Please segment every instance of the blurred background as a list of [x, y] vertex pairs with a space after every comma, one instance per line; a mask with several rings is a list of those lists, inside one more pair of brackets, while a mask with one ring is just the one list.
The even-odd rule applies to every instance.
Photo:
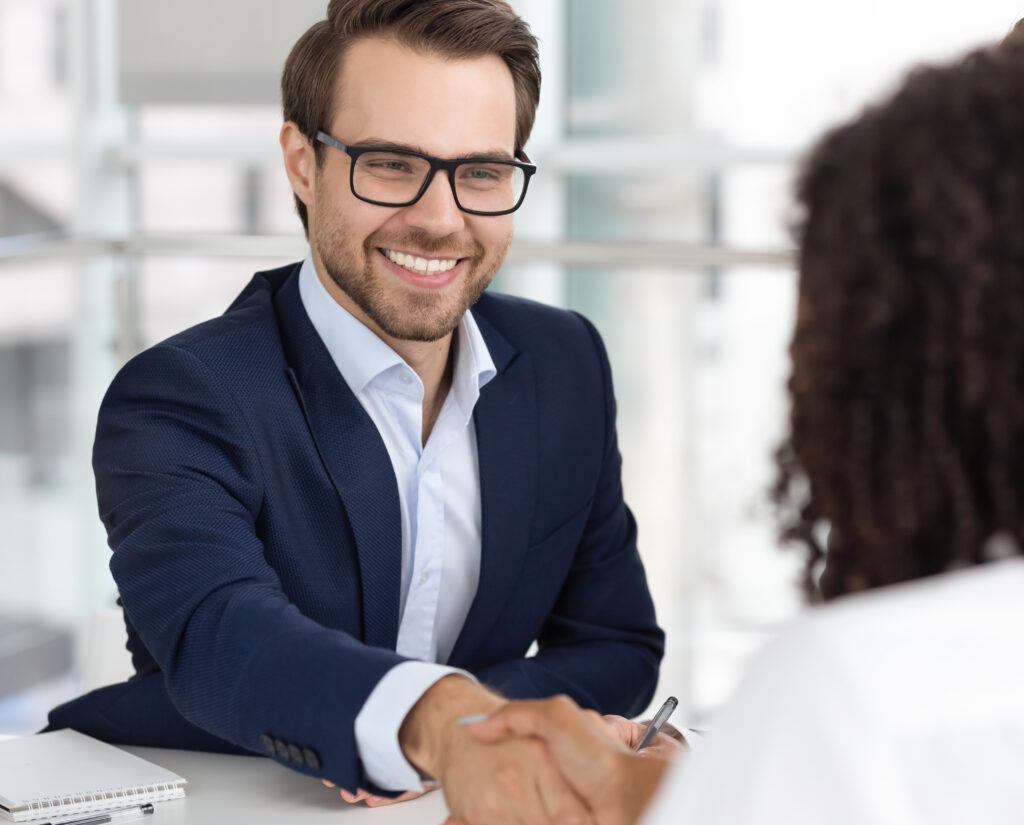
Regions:
[[[728, 697], [750, 654], [801, 608], [794, 584], [798, 559], [777, 549], [766, 493], [785, 416], [786, 349], [794, 308], [790, 191], [798, 157], [823, 129], [894, 85], [909, 67], [999, 39], [1023, 12], [1019, 1], [896, 0], [512, 0], [541, 39], [545, 90], [529, 152], [541, 169], [517, 218], [517, 239], [495, 288], [582, 311], [596, 323], [608, 345], [616, 382], [626, 496], [640, 524], [640, 546], [670, 645], [657, 700], [672, 692], [682, 700], [680, 719], [698, 722]], [[27, 733], [42, 727], [49, 707], [119, 674], [120, 658], [97, 673], [97, 638], [107, 637], [115, 593], [94, 496], [90, 454], [97, 407], [118, 366], [142, 348], [225, 309], [255, 271], [302, 258], [306, 250], [277, 148], [279, 72], [291, 43], [325, 11], [326, 0], [0, 0], [0, 733]]]

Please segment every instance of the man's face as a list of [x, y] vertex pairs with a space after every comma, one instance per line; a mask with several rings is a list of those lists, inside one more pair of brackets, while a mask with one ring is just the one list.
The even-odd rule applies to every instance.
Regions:
[[[502, 263], [512, 237], [512, 215], [493, 217], [468, 215], [457, 208], [446, 173], [438, 171], [423, 197], [410, 207], [380, 207], [355, 198], [349, 184], [350, 157], [344, 153], [325, 146], [326, 156], [316, 180], [315, 201], [310, 210], [310, 239], [325, 272], [355, 305], [347, 308], [367, 318], [389, 337], [401, 340], [436, 341], [451, 333], [468, 307], [478, 299]], [[368, 39], [357, 42], [347, 51], [340, 74], [335, 115], [325, 130], [350, 147], [385, 142], [442, 158], [513, 153], [515, 133], [515, 97], [512, 76], [500, 57], [491, 56], [454, 61], [412, 50], [388, 40]], [[393, 258], [412, 263], [406, 256], [438, 261], [426, 275], [396, 263]]]

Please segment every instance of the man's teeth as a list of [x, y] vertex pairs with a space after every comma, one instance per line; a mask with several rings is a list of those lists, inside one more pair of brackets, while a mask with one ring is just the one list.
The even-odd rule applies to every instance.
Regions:
[[391, 250], [383, 250], [386, 257], [393, 262], [417, 274], [442, 274], [448, 272], [457, 265], [459, 259], [427, 259]]

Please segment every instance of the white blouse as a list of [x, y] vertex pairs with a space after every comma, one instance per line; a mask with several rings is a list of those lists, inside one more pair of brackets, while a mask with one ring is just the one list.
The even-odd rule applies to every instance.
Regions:
[[960, 825], [967, 823], [1024, 823], [1024, 559], [1016, 558], [845, 598], [809, 612], [759, 654], [735, 697], [719, 717], [701, 747], [674, 767], [643, 820], [643, 825]]

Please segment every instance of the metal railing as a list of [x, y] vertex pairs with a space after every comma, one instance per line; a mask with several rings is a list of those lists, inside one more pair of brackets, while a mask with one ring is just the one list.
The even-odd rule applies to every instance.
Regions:
[[[80, 260], [102, 256], [213, 257], [298, 259], [306, 255], [307, 243], [301, 235], [236, 235], [186, 233], [182, 234], [141, 234], [122, 238], [106, 237], [72, 237], [48, 234], [0, 238], [0, 274], [6, 267], [47, 260]], [[671, 242], [645, 242], [537, 241], [523, 239], [513, 242], [508, 260], [512, 264], [546, 263], [567, 266], [588, 266], [620, 269], [653, 268], [692, 270], [737, 266], [748, 266], [788, 268], [794, 264], [792, 250], [729, 247]]]

